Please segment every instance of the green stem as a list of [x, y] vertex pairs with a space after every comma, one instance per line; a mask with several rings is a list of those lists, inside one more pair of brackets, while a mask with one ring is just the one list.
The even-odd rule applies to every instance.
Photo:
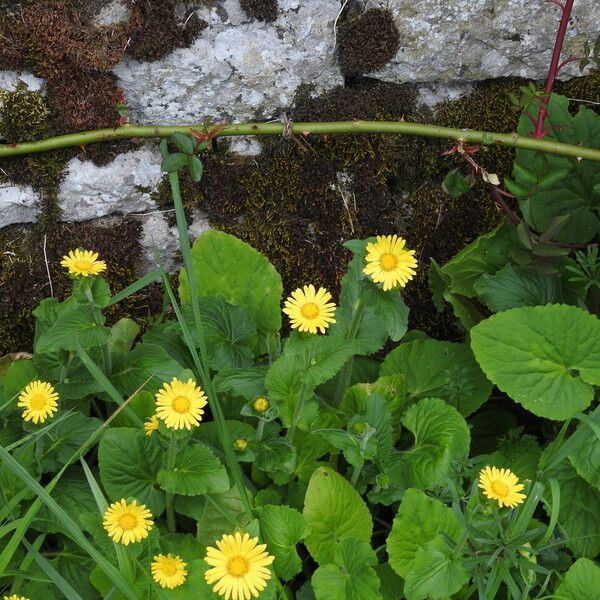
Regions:
[[112, 129], [103, 129], [59, 136], [32, 142], [0, 145], [0, 157], [14, 156], [106, 141], [137, 138], [167, 138], [176, 132], [187, 134], [217, 129], [212, 137], [224, 137], [254, 135], [264, 135], [279, 136], [289, 131], [296, 135], [369, 134], [396, 134], [446, 139], [467, 142], [473, 144], [498, 145], [544, 152], [564, 156], [600, 161], [600, 150], [591, 148], [557, 142], [552, 140], [531, 138], [514, 133], [508, 134], [444, 127], [436, 125], [395, 121], [364, 121], [356, 120], [335, 122], [298, 122], [288, 126], [281, 123], [246, 123], [226, 126], [199, 124], [171, 126], [128, 125]]
[[[351, 479], [351, 485], [355, 488], [363, 468], [364, 463], [354, 467]], [[366, 449], [369, 440], [372, 436], [375, 431], [371, 429], [365, 432], [364, 433], [361, 441], [360, 448], [362, 452]]]
[[289, 596], [287, 591], [282, 584], [279, 578], [275, 576], [275, 582], [279, 595], [279, 599], [282, 600], [289, 600]]
[[[242, 471], [235, 454], [221, 405], [213, 385], [208, 368], [209, 364], [202, 321], [199, 308], [198, 295], [196, 289], [195, 275], [187, 226], [180, 190], [178, 173], [169, 173], [169, 179], [175, 208], [180, 247], [190, 289], [191, 301], [197, 340], [200, 352], [199, 358], [194, 344], [189, 345], [194, 362], [210, 404], [214, 419], [217, 423], [218, 436], [223, 449], [225, 459], [249, 519], [253, 519], [252, 509], [245, 485]], [[167, 148], [161, 147], [164, 157], [168, 152]]]
[[264, 434], [264, 430], [266, 421], [265, 419], [261, 417], [259, 421], [259, 422], [256, 433], [256, 439], [259, 443], [262, 439]]
[[[166, 498], [167, 525], [169, 533], [176, 533], [174, 502], [174, 494], [167, 492]], [[177, 441], [173, 433], [171, 433], [168, 450], [167, 461], [167, 471], [172, 471], [175, 465], [177, 453]]]
[[[287, 433], [287, 438], [290, 443], [293, 443], [298, 423], [302, 413], [307, 396], [309, 392], [308, 386], [303, 382], [300, 387], [299, 399], [295, 406], [290, 427]], [[308, 366], [311, 364], [312, 358], [312, 350], [305, 350], [305, 354], [304, 358], [305, 360], [304, 364]]]

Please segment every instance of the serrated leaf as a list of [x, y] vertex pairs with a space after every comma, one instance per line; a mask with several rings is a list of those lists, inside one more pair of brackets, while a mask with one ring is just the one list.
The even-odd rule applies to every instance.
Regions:
[[335, 549], [335, 563], [323, 565], [316, 570], [312, 578], [312, 586], [314, 590], [316, 600], [382, 600], [379, 591], [380, 583], [377, 574], [371, 566], [376, 563], [376, 558], [369, 544], [363, 541], [348, 538], [341, 541]]
[[409, 397], [415, 399], [429, 396], [441, 398], [459, 410], [462, 415], [467, 416], [479, 408], [488, 398], [492, 389], [492, 385], [481, 371], [467, 345], [433, 340], [415, 340], [399, 346], [387, 355], [381, 366], [380, 375], [402, 374], [406, 382], [406, 391]]
[[170, 154], [163, 158], [161, 165], [161, 170], [168, 173], [175, 172], [179, 170], [184, 167], [187, 163], [188, 156], [184, 153], [178, 152], [179, 153]]
[[544, 275], [530, 267], [513, 266], [509, 264], [493, 275], [483, 274], [473, 287], [491, 311], [497, 312], [522, 306], [532, 306], [556, 303], [563, 300], [561, 280], [560, 275]]
[[593, 385], [600, 385], [600, 320], [583, 310], [575, 307], [563, 305], [548, 305], [540, 307], [525, 307], [512, 309], [495, 315], [471, 329], [471, 344], [477, 360], [490, 380], [513, 399], [538, 416], [556, 420], [564, 420], [585, 409], [591, 404], [594, 394]]
[[413, 448], [403, 455], [402, 480], [409, 486], [424, 489], [442, 485], [449, 479], [452, 462], [459, 463], [466, 459], [469, 451], [470, 439], [469, 429], [463, 417], [453, 408], [440, 399], [434, 398], [426, 398], [413, 405], [406, 413], [402, 420], [405, 427], [413, 433], [415, 439]]
[[332, 469], [327, 467], [320, 467], [312, 475], [306, 492], [304, 510], [304, 516], [309, 525], [311, 532], [304, 543], [313, 557], [321, 566], [334, 561], [334, 544], [350, 537], [370, 543], [373, 528], [371, 515], [365, 502], [347, 480]]
[[197, 156], [189, 156], [187, 166], [191, 177], [193, 182], [199, 182], [202, 177], [203, 173], [203, 164]]
[[600, 567], [591, 560], [584, 558], [580, 558], [571, 566], [565, 575], [563, 582], [556, 589], [553, 597], [563, 600], [598, 600], [600, 587]]
[[[221, 295], [229, 304], [245, 306], [261, 334], [277, 333], [281, 326], [281, 314], [280, 307], [283, 289], [280, 275], [266, 257], [244, 242], [226, 233], [210, 230], [198, 237], [191, 248], [198, 296]], [[190, 299], [189, 285], [186, 271], [181, 269], [179, 293], [182, 300], [187, 303]]]
[[394, 520], [392, 530], [387, 540], [387, 549], [391, 566], [397, 574], [406, 579], [412, 570], [417, 556], [418, 550], [432, 540], [441, 538], [442, 533], [457, 542], [462, 532], [460, 523], [452, 510], [437, 500], [430, 498], [420, 491], [410, 488], [405, 493], [399, 508], [398, 513]]
[[446, 175], [442, 184], [443, 190], [453, 198], [458, 198], [469, 190], [469, 184], [467, 178], [461, 173], [459, 169], [453, 169]]
[[96, 322], [97, 317], [103, 325], [105, 320], [102, 315], [89, 305], [77, 305], [60, 313], [50, 328], [37, 339], [35, 346], [35, 351], [41, 353], [48, 353], [63, 350], [75, 351], [80, 345], [84, 350], [101, 345], [107, 340], [110, 330]]
[[149, 508], [154, 516], [159, 516], [165, 508], [165, 494], [158, 486], [157, 478], [161, 465], [164, 451], [156, 441], [146, 435], [144, 431], [131, 428], [114, 428], [108, 430], [99, 443], [98, 456], [101, 482], [111, 501], [118, 501], [124, 498], [132, 497]]
[[194, 140], [189, 136], [175, 131], [171, 137], [171, 139], [180, 151], [186, 154], [191, 154], [194, 149]]
[[[224, 493], [230, 489], [229, 479], [225, 468], [208, 448], [199, 444], [196, 444], [179, 449], [177, 453], [176, 460], [174, 467], [169, 469], [166, 465], [158, 472], [157, 480], [163, 491], [186, 496], [199, 496], [205, 494]], [[167, 464], [164, 459], [163, 465]]]
[[285, 580], [291, 579], [302, 569], [302, 561], [297, 552], [296, 545], [305, 538], [309, 531], [308, 526], [301, 512], [287, 506], [266, 505], [256, 510], [262, 537], [270, 552], [275, 558], [273, 565], [276, 575]]

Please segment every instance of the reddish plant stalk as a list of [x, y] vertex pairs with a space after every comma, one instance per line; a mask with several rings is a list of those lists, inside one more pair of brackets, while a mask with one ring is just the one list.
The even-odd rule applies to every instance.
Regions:
[[545, 95], [538, 114], [534, 137], [540, 139], [544, 137], [547, 132], [544, 129], [544, 124], [547, 113], [548, 104], [560, 69], [570, 62], [570, 60], [560, 62], [563, 47], [566, 33], [570, 17], [575, 0], [567, 0], [563, 3], [558, 0], [546, 0], [546, 2], [554, 4], [560, 7], [562, 14], [560, 25], [557, 34], [545, 88]]

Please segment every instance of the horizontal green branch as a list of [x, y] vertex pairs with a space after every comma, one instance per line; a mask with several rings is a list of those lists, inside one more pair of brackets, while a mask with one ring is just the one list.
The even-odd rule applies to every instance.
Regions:
[[[280, 123], [249, 123], [234, 125], [209, 125], [208, 129], [215, 127], [217, 131], [214, 137], [227, 137], [249, 135], [283, 135], [289, 133], [300, 135], [350, 134], [363, 133], [395, 134], [439, 138], [466, 142], [474, 144], [499, 145], [538, 151], [570, 157], [600, 161], [600, 150], [591, 148], [561, 143], [546, 139], [539, 139], [521, 136], [515, 133], [505, 134], [453, 128], [418, 123], [356, 120], [358, 121], [293, 123], [287, 125]], [[40, 152], [73, 146], [78, 146], [105, 141], [136, 138], [167, 137], [176, 132], [186, 133], [207, 131], [207, 124], [182, 126], [160, 126], [126, 125], [118, 128], [97, 130], [64, 135], [26, 143], [0, 145], [0, 157], [5, 157]]]

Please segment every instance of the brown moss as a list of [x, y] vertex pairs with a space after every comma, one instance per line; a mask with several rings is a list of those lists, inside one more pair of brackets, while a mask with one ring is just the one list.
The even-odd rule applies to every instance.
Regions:
[[177, 19], [175, 13], [176, 0], [146, 0], [136, 5], [139, 12], [139, 24], [132, 33], [127, 49], [127, 53], [139, 60], [155, 61], [179, 47], [187, 47], [192, 44], [203, 29], [207, 27], [207, 23], [199, 18], [196, 13], [191, 13], [182, 24]]
[[[17, 350], [30, 350], [33, 338], [33, 319], [30, 313], [42, 299], [51, 295], [43, 249], [43, 237], [31, 226], [11, 226], [0, 231], [0, 312], [3, 316], [0, 332], [0, 355]], [[106, 277], [114, 294], [128, 285], [137, 277], [136, 265], [140, 258], [141, 248], [138, 241], [141, 229], [140, 223], [133, 219], [124, 219], [118, 223], [107, 227], [85, 223], [69, 224], [57, 224], [51, 234], [46, 237], [46, 251], [55, 298], [63, 299], [71, 290], [71, 281], [59, 263], [62, 256], [75, 246], [97, 250], [109, 266]], [[107, 311], [110, 323], [123, 316], [130, 316], [143, 319], [160, 309], [162, 294], [158, 285], [130, 297]]]
[[277, 19], [278, 9], [278, 4], [277, 0], [240, 0], [240, 5], [241, 7], [249, 17], [259, 20], [269, 22], [275, 21]]
[[375, 71], [381, 68], [395, 56], [400, 44], [400, 36], [391, 12], [387, 9], [379, 8], [373, 8], [356, 15], [350, 15], [339, 24], [337, 32], [337, 51], [339, 63], [343, 73], [350, 76], [354, 76]]
[[[600, 69], [595, 69], [586, 76], [572, 79], [568, 81], [558, 81], [555, 88], [557, 93], [561, 94], [573, 99], [573, 106], [576, 107], [581, 104], [600, 113]], [[584, 102], [578, 102], [578, 100], [584, 100]]]

